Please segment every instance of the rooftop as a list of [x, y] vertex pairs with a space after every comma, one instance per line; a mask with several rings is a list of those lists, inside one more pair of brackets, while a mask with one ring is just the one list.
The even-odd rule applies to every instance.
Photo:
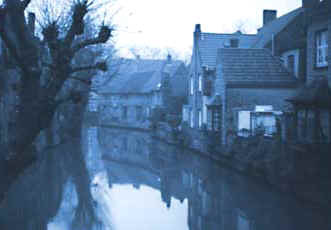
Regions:
[[235, 48], [223, 48], [218, 50], [218, 66], [226, 82], [235, 84], [237, 83], [270, 84], [274, 83], [278, 84], [282, 83], [285, 85], [283, 86], [295, 84], [297, 80], [294, 76], [289, 73], [278, 58], [273, 56], [269, 50], [265, 49], [257, 49], [249, 48], [251, 49]]
[[200, 56], [201, 64], [215, 69], [216, 66], [217, 49], [222, 48], [229, 46], [230, 44], [230, 40], [233, 39], [238, 39], [239, 41], [239, 47], [242, 48], [249, 48], [255, 43], [257, 38], [256, 35], [238, 33], [230, 34], [203, 33], [201, 33], [200, 38], [198, 42], [198, 51]]
[[255, 45], [254, 43], [253, 47], [258, 48], [264, 48], [272, 39], [272, 35], [276, 35], [280, 32], [291, 22], [302, 13], [304, 12], [304, 8], [299, 8], [286, 14], [270, 22], [266, 25], [261, 28], [260, 29], [257, 35], [257, 39]]

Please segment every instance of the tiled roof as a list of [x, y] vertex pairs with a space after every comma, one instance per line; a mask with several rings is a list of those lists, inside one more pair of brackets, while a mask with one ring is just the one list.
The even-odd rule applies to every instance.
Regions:
[[160, 72], [164, 71], [170, 75], [174, 75], [183, 62], [181, 61], [174, 60], [170, 62], [166, 60], [142, 59], [121, 59], [120, 67], [118, 73], [114, 76], [112, 80], [105, 85], [99, 89], [99, 93], [103, 94], [112, 93], [118, 94], [119, 93], [141, 93], [156, 89], [155, 88], [160, 81]]
[[[125, 82], [125, 83], [119, 91], [118, 93], [130, 94], [139, 93], [148, 93], [152, 88], [152, 84], [156, 82], [156, 80], [154, 80], [155, 72], [139, 72], [132, 74], [127, 82]], [[157, 84], [157, 82], [155, 86], [156, 88]], [[148, 82], [152, 81], [151, 82], [151, 83]]]
[[223, 48], [218, 50], [218, 66], [220, 69], [222, 76], [228, 84], [245, 83], [251, 83], [255, 84], [262, 83], [286, 83], [295, 83], [296, 81], [295, 77], [290, 74], [283, 65], [279, 59], [273, 56], [269, 50], [265, 49], [253, 49]]
[[203, 33], [201, 33], [200, 38], [198, 42], [198, 51], [200, 55], [200, 58], [202, 65], [206, 65], [209, 67], [214, 68], [216, 67], [216, 63], [217, 51], [219, 48], [223, 48], [227, 45], [229, 45], [231, 39], [239, 39], [239, 48], [248, 48], [252, 46], [256, 41], [257, 38], [256, 35], [251, 35], [238, 33], [230, 34]]
[[256, 42], [253, 46], [255, 48], [264, 48], [272, 39], [272, 35], [276, 35], [280, 32], [291, 22], [305, 10], [303, 8], [299, 8], [286, 14], [270, 22], [259, 30], [258, 34], [258, 38]]

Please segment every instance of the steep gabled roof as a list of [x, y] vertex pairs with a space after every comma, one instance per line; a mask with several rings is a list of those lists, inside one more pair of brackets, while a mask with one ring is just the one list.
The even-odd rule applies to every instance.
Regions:
[[203, 66], [205, 65], [209, 67], [214, 68], [216, 67], [217, 49], [222, 48], [223, 48], [229, 43], [231, 39], [239, 39], [239, 47], [242, 48], [248, 48], [252, 46], [256, 41], [257, 38], [256, 35], [243, 34], [239, 33], [229, 34], [204, 33], [203, 33], [201, 33], [200, 38], [197, 45], [198, 47], [198, 51], [200, 56], [200, 60]]
[[265, 47], [272, 39], [273, 34], [275, 36], [279, 33], [297, 17], [302, 13], [303, 13], [304, 9], [303, 8], [299, 8], [286, 14], [270, 22], [259, 30], [258, 34], [258, 38], [256, 42], [253, 46], [255, 48], [265, 48]]
[[258, 86], [269, 85], [274, 84], [278, 85], [283, 84], [285, 88], [287, 85], [291, 85], [296, 83], [296, 78], [288, 72], [279, 59], [273, 56], [269, 50], [265, 49], [257, 49], [249, 48], [251, 49], [233, 48], [223, 48], [218, 50], [218, 67], [221, 72], [222, 76], [227, 84], [249, 84]]

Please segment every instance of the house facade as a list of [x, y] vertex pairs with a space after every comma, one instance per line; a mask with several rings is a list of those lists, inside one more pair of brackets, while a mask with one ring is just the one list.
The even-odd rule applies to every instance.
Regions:
[[[230, 144], [235, 136], [240, 136], [245, 137], [249, 135], [254, 135], [262, 129], [265, 135], [270, 136], [277, 132], [277, 116], [282, 114], [282, 111], [286, 110], [288, 106], [286, 99], [294, 94], [295, 87], [297, 86], [297, 81], [294, 75], [290, 74], [279, 59], [271, 54], [269, 50], [265, 49], [232, 49], [224, 48], [218, 50], [217, 67], [217, 84], [220, 100], [218, 104], [218, 109], [210, 111], [210, 118], [207, 123], [212, 123], [221, 122], [220, 127], [221, 141], [223, 145]], [[214, 119], [218, 117], [221, 119]]]
[[297, 94], [288, 100], [294, 105], [294, 129], [295, 131], [294, 136], [297, 140], [305, 142], [331, 142], [331, 92], [330, 88], [331, 84], [331, 72], [329, 66], [329, 59], [331, 52], [331, 47], [329, 46], [331, 39], [331, 0], [325, 0], [321, 1], [317, 0], [304, 0], [303, 3], [305, 9], [307, 32], [307, 54], [306, 63], [307, 79], [306, 84], [297, 90]]
[[[187, 73], [185, 65], [179, 61], [173, 61], [170, 56], [165, 60], [138, 60], [139, 64], [138, 68], [132, 68], [133, 72], [125, 72], [129, 69], [124, 67], [124, 71], [120, 73], [113, 80], [109, 82], [109, 86], [105, 87], [101, 92], [103, 102], [99, 104], [99, 111], [101, 115], [101, 120], [115, 124], [137, 127], [147, 127], [149, 124], [149, 120], [154, 112], [159, 109], [166, 111], [171, 111], [176, 114], [181, 114], [181, 107], [185, 100], [187, 93], [186, 79]], [[184, 101], [176, 107], [175, 101]], [[135, 63], [130, 63], [130, 67], [138, 65]]]
[[216, 60], [218, 48], [228, 47], [247, 48], [251, 47], [256, 41], [256, 35], [243, 34], [239, 31], [233, 34], [202, 33], [200, 24], [197, 24], [195, 28], [194, 37], [194, 44], [192, 54], [191, 67], [189, 73], [189, 87], [188, 104], [183, 109], [183, 121], [188, 123], [191, 128], [201, 128], [207, 124], [207, 106], [214, 100], [213, 96], [216, 96], [217, 92], [215, 84], [216, 76]]

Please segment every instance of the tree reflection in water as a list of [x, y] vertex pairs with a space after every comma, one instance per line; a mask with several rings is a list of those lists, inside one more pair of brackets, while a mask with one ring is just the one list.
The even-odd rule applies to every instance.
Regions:
[[[27, 230], [46, 230], [48, 227], [48, 223], [54, 219], [58, 213], [61, 207], [69, 209], [64, 217], [70, 225], [66, 228], [73, 230], [98, 229], [102, 229], [102, 224], [99, 220], [96, 214], [96, 206], [92, 198], [90, 186], [90, 179], [79, 139], [69, 143], [63, 144], [40, 154], [40, 160], [34, 165], [28, 169], [24, 175], [19, 178], [17, 182], [13, 185], [6, 198], [1, 205], [0, 214], [0, 229]], [[63, 203], [69, 202], [69, 205]]]

